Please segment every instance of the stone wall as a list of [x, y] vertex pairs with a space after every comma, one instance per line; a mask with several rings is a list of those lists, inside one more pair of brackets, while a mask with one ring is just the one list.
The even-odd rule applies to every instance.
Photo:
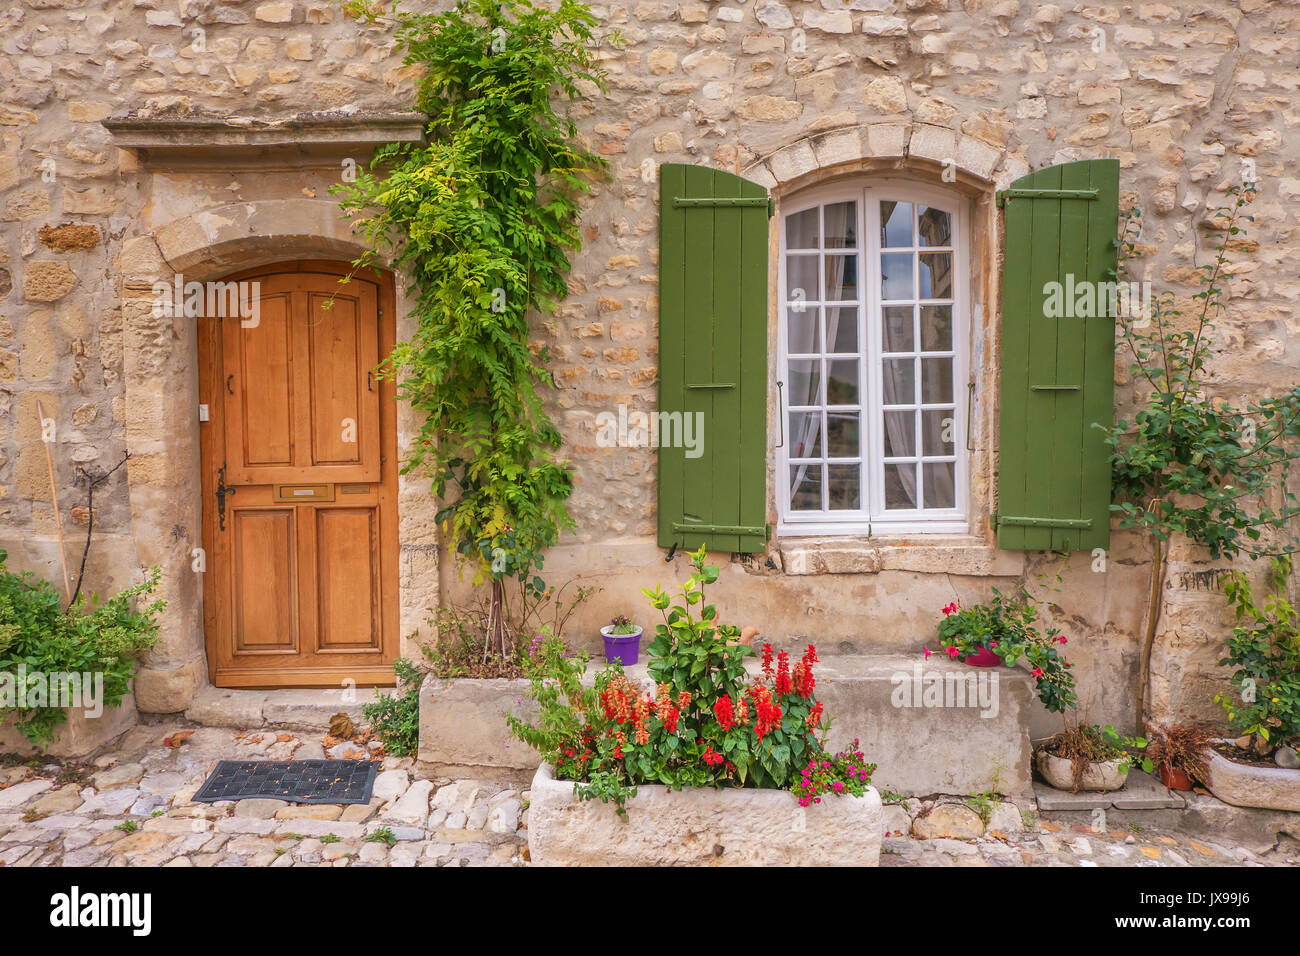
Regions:
[[[983, 397], [996, 394], [998, 220], [991, 192], [1032, 168], [1079, 158], [1118, 157], [1124, 201], [1144, 210], [1142, 277], [1188, 298], [1216, 240], [1205, 222], [1251, 163], [1261, 188], [1250, 236], [1235, 243], [1236, 276], [1215, 343], [1213, 378], [1222, 395], [1241, 400], [1296, 380], [1291, 299], [1297, 290], [1296, 158], [1300, 137], [1300, 2], [1290, 0], [1046, 4], [1004, 0], [808, 0], [707, 3], [635, 1], [593, 7], [621, 44], [601, 44], [610, 88], [573, 107], [583, 134], [612, 167], [587, 204], [570, 297], [555, 317], [537, 322], [537, 341], [551, 347], [560, 388], [552, 405], [576, 468], [575, 531], [547, 562], [551, 577], [579, 576], [604, 588], [573, 621], [570, 637], [593, 645], [596, 625], [617, 611], [642, 608], [638, 586], [681, 577], [654, 546], [654, 451], [596, 446], [595, 415], [618, 408], [653, 409], [656, 394], [657, 162], [700, 163], [734, 171], [769, 186], [779, 205], [805, 186], [852, 172], [936, 180], [947, 163], [975, 211], [972, 344]], [[39, 396], [59, 429], [53, 446], [66, 534], [84, 534], [84, 493], [71, 484], [75, 466], [110, 468], [129, 447], [137, 457], [99, 491], [87, 586], [111, 591], [160, 560], [168, 570], [169, 630], [138, 696], [142, 710], [171, 710], [204, 679], [198, 591], [183, 559], [198, 533], [197, 453], [189, 450], [193, 330], [142, 321], [133, 282], [157, 271], [161, 237], [238, 203], [325, 202], [336, 170], [323, 162], [256, 167], [225, 160], [163, 169], [146, 154], [116, 147], [101, 121], [113, 115], [282, 119], [310, 110], [356, 117], [409, 105], [413, 76], [396, 55], [389, 27], [357, 25], [328, 2], [27, 0], [0, 17], [0, 543], [15, 564], [57, 577], [49, 485], [34, 403]], [[810, 639], [842, 651], [913, 650], [932, 637], [938, 607], [1056, 568], [1061, 559], [995, 552], [984, 519], [992, 508], [997, 408], [981, 397], [977, 410], [971, 534], [947, 541], [774, 542], [768, 556], [726, 563], [719, 597], [726, 613], [784, 643]], [[1065, 568], [1060, 603], [1093, 720], [1125, 721], [1146, 592], [1142, 543], [1117, 535], [1103, 573], [1078, 555]], [[1157, 655], [1157, 706], [1205, 712], [1224, 619], [1221, 595], [1182, 588], [1180, 572], [1204, 565], [1195, 555], [1175, 555], [1168, 592], [1169, 626]], [[431, 555], [435, 539], [419, 482], [403, 484], [403, 631], [412, 632], [440, 591], [465, 596], [451, 562]], [[310, 235], [281, 243], [271, 215], [248, 225], [256, 239], [240, 265], [304, 254]], [[1134, 401], [1125, 361], [1117, 362], [1121, 415]], [[216, 268], [201, 242], [190, 250], [190, 268]]]

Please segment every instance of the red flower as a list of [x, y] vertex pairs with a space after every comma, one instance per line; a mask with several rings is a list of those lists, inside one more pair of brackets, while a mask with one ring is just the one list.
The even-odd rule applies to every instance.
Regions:
[[778, 667], [776, 679], [775, 689], [778, 694], [786, 694], [790, 693], [792, 689], [792, 685], [789, 666], [789, 658], [787, 652], [781, 651], [778, 656]]
[[772, 672], [773, 649], [771, 643], [765, 643], [762, 652], [763, 669], [765, 677], [770, 677]]
[[932, 653], [928, 648], [923, 646], [924, 658], [928, 660]]
[[1036, 667], [1031, 671], [1031, 675], [1036, 678], [1040, 678], [1044, 676], [1044, 672], [1040, 667]]
[[729, 696], [724, 694], [716, 702], [714, 706], [714, 713], [719, 723], [724, 730], [730, 730], [735, 726], [735, 722], [733, 704]]
[[953, 602], [942, 608], [942, 613], [946, 616], [951, 615], [959, 610], [959, 606], [958, 602]]

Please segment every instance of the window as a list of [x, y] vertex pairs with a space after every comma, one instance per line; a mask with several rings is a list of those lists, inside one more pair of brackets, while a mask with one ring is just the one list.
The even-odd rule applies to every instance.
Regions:
[[778, 509], [783, 533], [849, 533], [921, 531], [966, 532], [965, 412], [967, 399], [966, 251], [961, 200], [944, 192], [908, 185], [874, 184], [869, 187], [839, 187], [801, 196], [782, 220], [778, 378], [781, 383], [783, 441], [778, 455]]

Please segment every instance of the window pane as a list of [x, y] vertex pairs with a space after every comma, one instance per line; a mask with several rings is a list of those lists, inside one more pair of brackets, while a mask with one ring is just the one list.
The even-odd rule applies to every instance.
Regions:
[[825, 248], [856, 248], [856, 227], [857, 223], [856, 202], [851, 201], [829, 204], [824, 208], [825, 224]]
[[790, 215], [786, 217], [786, 243], [787, 249], [817, 249], [819, 235], [818, 226], [819, 208], [814, 208]]
[[829, 510], [861, 510], [860, 499], [860, 465], [851, 465], [828, 465]]
[[926, 358], [922, 360], [922, 402], [927, 404], [938, 403], [951, 403], [953, 399], [952, 374], [952, 359]]
[[815, 255], [801, 255], [797, 256], [787, 256], [787, 277], [786, 296], [788, 301], [817, 301], [819, 297], [817, 274], [819, 257]]
[[954, 409], [922, 411], [922, 431], [923, 453], [928, 456], [951, 455], [954, 451], [954, 438], [956, 433], [955, 410]]
[[820, 374], [820, 360], [791, 360], [789, 364], [790, 382], [789, 402], [791, 406], [821, 405]]
[[822, 511], [821, 495], [822, 473], [822, 464], [790, 464], [791, 510], [800, 511]]
[[885, 254], [881, 256], [881, 290], [882, 298], [888, 300], [910, 300], [914, 298], [913, 274], [913, 265], [914, 259], [911, 253], [902, 254]]
[[915, 382], [915, 367], [913, 359], [887, 359], [882, 362], [882, 379], [883, 401], [885, 405], [909, 405], [916, 403]]
[[915, 411], [885, 411], [884, 416], [883, 436], [884, 440], [884, 456], [888, 458], [903, 457], [912, 457], [915, 453]]
[[886, 510], [911, 509], [917, 508], [916, 497], [916, 464], [886, 464], [884, 468], [884, 482], [885, 506]]
[[854, 405], [859, 403], [859, 362], [857, 358], [850, 360], [828, 361], [827, 398], [827, 405]]
[[926, 508], [951, 508], [955, 506], [954, 463], [928, 463], [923, 465], [924, 485], [924, 504]]
[[832, 458], [860, 457], [859, 430], [861, 412], [827, 412], [827, 438], [828, 456]]
[[922, 305], [920, 309], [921, 351], [952, 351], [952, 306]]
[[918, 212], [918, 229], [922, 246], [946, 246], [951, 245], [951, 218], [950, 214], [941, 210], [922, 206]]
[[827, 346], [826, 351], [840, 353], [858, 353], [858, 311], [856, 307], [826, 308], [826, 336]]
[[818, 308], [814, 306], [806, 306], [801, 309], [792, 306], [787, 308], [787, 342], [788, 352], [794, 354], [820, 352], [818, 327]]
[[841, 255], [825, 255], [825, 301], [837, 301], [854, 300], [858, 297], [857, 256], [853, 254]]
[[882, 349], [886, 352], [910, 352], [914, 350], [913, 306], [888, 306], [883, 308]]
[[821, 441], [821, 432], [822, 414], [819, 410], [811, 412], [790, 412], [790, 458], [822, 458]]
[[912, 220], [912, 204], [882, 201], [880, 207], [882, 246], [889, 247], [907, 247], [913, 245]]
[[953, 298], [952, 253], [923, 253], [919, 255], [920, 263], [920, 298]]

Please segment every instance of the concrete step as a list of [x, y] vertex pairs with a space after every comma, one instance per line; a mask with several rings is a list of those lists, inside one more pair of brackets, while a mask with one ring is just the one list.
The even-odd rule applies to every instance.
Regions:
[[[866, 757], [878, 766], [873, 782], [879, 789], [914, 796], [979, 793], [994, 786], [1010, 799], [1032, 801], [1029, 711], [1034, 698], [1032, 677], [1020, 669], [971, 667], [933, 658], [927, 663], [915, 655], [828, 656], [816, 667], [816, 695], [832, 720], [828, 743], [833, 751], [847, 748], [856, 736]], [[428, 773], [455, 767], [536, 768], [536, 753], [509, 738], [502, 717], [505, 710], [525, 714], [526, 682], [502, 680], [443, 680], [427, 678], [421, 692], [419, 765]], [[626, 669], [629, 677], [648, 688], [650, 683], [644, 662]], [[589, 681], [597, 669], [595, 661], [588, 671]]]
[[203, 726], [249, 729], [264, 727], [325, 733], [332, 715], [345, 712], [358, 727], [363, 724], [362, 705], [375, 701], [378, 692], [372, 688], [275, 689], [271, 690], [236, 690], [209, 686], [199, 690], [185, 713], [186, 719]]

